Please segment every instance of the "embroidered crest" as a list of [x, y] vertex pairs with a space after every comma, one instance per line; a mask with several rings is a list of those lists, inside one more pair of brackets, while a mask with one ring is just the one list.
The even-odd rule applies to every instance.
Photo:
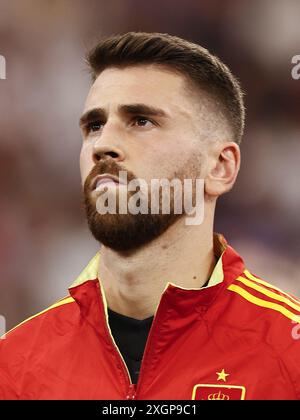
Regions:
[[[219, 384], [196, 384], [193, 389], [192, 400], [245, 400], [246, 388], [243, 386], [229, 385], [223, 385]], [[222, 370], [216, 373], [217, 377], [217, 381], [227, 382], [227, 377], [231, 375], [225, 372], [224, 367]]]
[[223, 385], [217, 384], [196, 384], [193, 389], [192, 400], [244, 400], [245, 398], [246, 390], [244, 386]]

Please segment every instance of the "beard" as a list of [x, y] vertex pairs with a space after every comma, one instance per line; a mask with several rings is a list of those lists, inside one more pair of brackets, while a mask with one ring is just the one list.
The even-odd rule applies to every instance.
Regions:
[[[84, 184], [83, 192], [84, 204], [88, 225], [91, 232], [95, 239], [102, 244], [118, 252], [132, 251], [149, 243], [162, 234], [179, 219], [184, 215], [180, 214], [174, 212], [174, 195], [172, 189], [170, 192], [170, 214], [151, 214], [151, 196], [148, 202], [148, 210], [147, 214], [140, 213], [136, 214], [132, 214], [129, 212], [122, 214], [117, 211], [113, 214], [112, 213], [100, 214], [97, 210], [96, 201], [92, 194], [92, 181], [97, 175], [108, 174], [119, 177], [119, 171], [127, 171], [127, 183], [138, 178], [132, 172], [128, 171], [114, 161], [109, 158], [100, 161], [96, 164], [88, 176]], [[174, 177], [184, 180], [184, 173], [179, 176], [174, 172]], [[129, 190], [127, 198], [129, 200], [134, 193]], [[161, 211], [161, 194], [159, 197], [159, 211]], [[116, 197], [118, 203], [119, 191], [117, 186]]]

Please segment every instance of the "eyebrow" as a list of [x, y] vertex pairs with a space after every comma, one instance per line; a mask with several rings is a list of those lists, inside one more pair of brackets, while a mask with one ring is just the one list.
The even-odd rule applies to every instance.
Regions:
[[[144, 116], [169, 118], [170, 116], [164, 110], [155, 107], [140, 103], [134, 104], [126, 104], [118, 106], [118, 112], [127, 115], [136, 115], [140, 114]], [[80, 117], [79, 123], [80, 127], [86, 126], [89, 123], [94, 121], [98, 119], [102, 119], [103, 120], [107, 118], [106, 111], [102, 108], [94, 108], [87, 111]]]

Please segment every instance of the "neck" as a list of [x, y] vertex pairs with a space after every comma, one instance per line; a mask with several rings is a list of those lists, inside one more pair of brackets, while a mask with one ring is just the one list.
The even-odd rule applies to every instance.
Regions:
[[213, 224], [206, 221], [198, 226], [186, 226], [182, 217], [163, 234], [145, 246], [131, 253], [121, 254], [107, 247], [102, 247], [98, 274], [104, 289], [108, 307], [118, 313], [137, 319], [144, 319], [153, 315], [159, 303], [161, 295], [169, 281], [183, 288], [201, 288], [208, 280], [216, 263], [213, 248]]

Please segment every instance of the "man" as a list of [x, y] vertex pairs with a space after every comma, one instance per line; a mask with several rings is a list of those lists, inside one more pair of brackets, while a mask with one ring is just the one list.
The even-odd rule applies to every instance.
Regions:
[[[101, 249], [70, 288], [69, 295], [42, 312], [30, 318], [6, 334], [0, 345], [0, 394], [2, 399], [252, 399], [298, 399], [300, 395], [299, 345], [293, 332], [299, 320], [300, 302], [249, 272], [240, 257], [221, 235], [213, 234], [214, 212], [217, 198], [232, 189], [240, 167], [240, 144], [244, 125], [244, 108], [241, 90], [237, 81], [226, 66], [202, 47], [166, 34], [129, 33], [102, 40], [87, 56], [93, 81], [80, 122], [83, 137], [80, 164], [87, 220], [92, 234], [102, 244]], [[186, 191], [172, 188], [169, 197], [170, 211], [163, 212], [163, 188], [155, 198], [154, 190], [148, 188], [154, 179], [171, 181], [175, 179], [185, 187], [185, 180], [203, 180], [202, 204], [196, 189], [189, 190], [191, 203], [180, 212], [176, 206]], [[137, 181], [140, 188], [136, 193], [127, 187], [130, 181]], [[200, 224], [190, 220], [200, 207]], [[156, 204], [160, 211], [152, 211]]]

